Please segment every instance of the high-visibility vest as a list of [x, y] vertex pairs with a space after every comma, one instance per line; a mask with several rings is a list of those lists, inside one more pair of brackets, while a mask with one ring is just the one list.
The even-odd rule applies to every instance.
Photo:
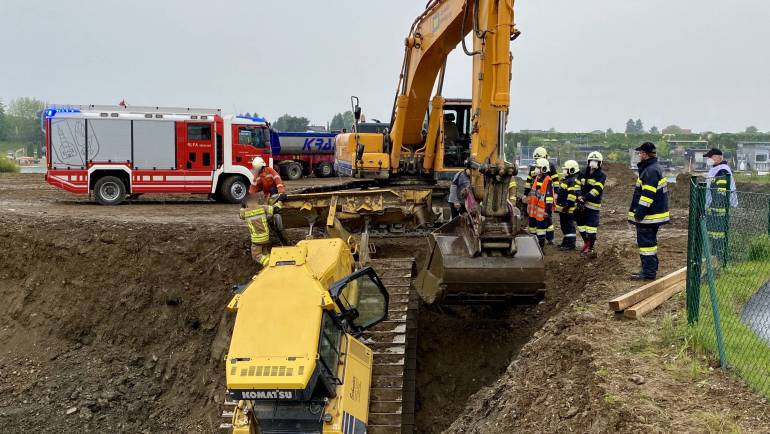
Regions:
[[539, 190], [537, 187], [537, 179], [534, 180], [529, 193], [527, 212], [529, 216], [539, 221], [545, 220], [546, 199], [548, 187], [551, 181], [551, 176], [546, 175], [541, 184]]
[[242, 218], [246, 221], [250, 234], [252, 243], [257, 244], [264, 244], [268, 243], [270, 234], [269, 230], [268, 217], [273, 215], [273, 206], [262, 205], [254, 208], [242, 209], [241, 214]]

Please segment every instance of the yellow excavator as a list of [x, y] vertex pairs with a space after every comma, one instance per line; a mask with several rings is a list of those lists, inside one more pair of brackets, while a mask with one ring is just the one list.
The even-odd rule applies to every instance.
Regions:
[[[473, 191], [465, 196], [468, 214], [450, 221], [431, 234], [431, 252], [415, 283], [422, 298], [431, 301], [487, 302], [518, 297], [533, 299], [544, 292], [544, 260], [536, 239], [520, 232], [519, 214], [509, 201], [510, 182], [517, 169], [502, 158], [503, 141], [510, 96], [510, 42], [518, 36], [513, 23], [513, 0], [431, 0], [410, 28], [390, 129], [379, 133], [354, 132], [337, 136], [337, 159], [352, 175], [376, 179], [351, 181], [350, 188], [324, 187], [291, 194], [284, 203], [282, 214], [284, 226], [296, 226], [323, 226], [328, 238], [303, 240], [294, 247], [273, 248], [268, 266], [232, 298], [229, 308], [237, 313], [226, 364], [228, 394], [227, 429], [235, 433], [380, 434], [410, 433], [414, 430], [415, 312], [418, 301], [412, 287], [414, 258], [370, 260], [369, 231], [379, 225], [430, 227], [438, 215], [431, 203], [437, 180], [448, 168], [447, 152], [457, 158], [447, 147], [463, 147], [445, 138], [449, 120], [444, 118], [448, 103], [441, 95], [446, 57], [459, 43], [473, 59], [473, 96], [470, 109], [461, 117], [470, 141], [468, 164], [473, 170]], [[468, 32], [474, 39], [470, 51], [464, 43]], [[355, 120], [360, 120], [360, 107], [354, 103]], [[421, 130], [428, 112], [427, 130]], [[431, 100], [434, 85], [438, 93]]]
[[[442, 207], [432, 203], [441, 187], [436, 181], [460, 170], [456, 165], [467, 148], [465, 164], [472, 167], [472, 194], [466, 196], [467, 214], [443, 224], [431, 234], [431, 251], [424, 269], [417, 278], [417, 288], [424, 300], [466, 303], [503, 301], [518, 298], [530, 299], [543, 297], [545, 274], [543, 256], [535, 238], [521, 230], [520, 214], [510, 201], [511, 179], [517, 175], [517, 168], [503, 159], [504, 137], [510, 101], [511, 60], [510, 43], [520, 35], [514, 24], [513, 0], [431, 0], [422, 14], [415, 20], [405, 41], [405, 52], [389, 129], [379, 132], [360, 132], [354, 125], [353, 132], [336, 136], [336, 170], [357, 178], [375, 180], [371, 183], [358, 182], [356, 190], [323, 191], [308, 189], [305, 194], [293, 195], [289, 208], [301, 215], [296, 221], [310, 220], [314, 214], [322, 221], [331, 214], [342, 211], [342, 224], [356, 224], [365, 231], [380, 224], [403, 224], [414, 227], [432, 227], [443, 222], [438, 217], [447, 213], [435, 212]], [[447, 56], [459, 45], [473, 60], [471, 105], [464, 110], [457, 108], [456, 100], [447, 100], [442, 96]], [[361, 109], [354, 96], [351, 103], [356, 120], [361, 118]], [[469, 49], [465, 39], [470, 32], [474, 41]]]

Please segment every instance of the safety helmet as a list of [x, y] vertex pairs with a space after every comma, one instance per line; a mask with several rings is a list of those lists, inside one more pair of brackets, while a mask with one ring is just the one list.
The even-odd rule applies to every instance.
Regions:
[[253, 158], [252, 162], [253, 170], [258, 172], [260, 170], [266, 166], [266, 164], [263, 158], [259, 156]]
[[580, 171], [579, 166], [579, 165], [577, 161], [573, 160], [569, 160], [564, 163], [564, 168], [567, 174], [574, 174]]
[[603, 162], [603, 157], [601, 153], [597, 151], [590, 152], [587, 158], [588, 161], [594, 160], [599, 162]]
[[536, 160], [536, 164], [535, 167], [541, 169], [541, 173], [544, 173], [549, 171], [550, 165], [549, 161], [544, 158], [540, 158]]
[[543, 147], [538, 147], [534, 150], [533, 154], [533, 158], [537, 160], [537, 159], [546, 158], [548, 157], [548, 153], [546, 149]]

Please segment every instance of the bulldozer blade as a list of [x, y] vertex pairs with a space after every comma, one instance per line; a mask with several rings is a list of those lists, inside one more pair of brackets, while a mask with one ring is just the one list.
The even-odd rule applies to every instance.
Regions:
[[457, 226], [450, 223], [431, 234], [431, 250], [423, 270], [419, 273], [416, 283], [417, 292], [428, 303], [456, 303], [471, 304], [475, 303], [516, 302], [532, 303], [541, 300], [545, 293], [545, 267], [544, 258], [536, 238], [530, 235], [519, 235], [515, 237], [518, 252], [513, 256], [473, 256], [469, 253], [466, 241], [461, 234], [457, 232]]

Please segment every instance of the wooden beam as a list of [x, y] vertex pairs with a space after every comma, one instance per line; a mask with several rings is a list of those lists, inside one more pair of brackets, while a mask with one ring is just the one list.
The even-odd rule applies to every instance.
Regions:
[[609, 307], [614, 311], [619, 312], [644, 300], [662, 291], [669, 286], [675, 283], [684, 282], [686, 275], [686, 266], [664, 277], [649, 283], [635, 290], [617, 297], [609, 302]]
[[624, 314], [626, 318], [633, 319], [638, 319], [647, 313], [653, 310], [669, 299], [675, 294], [681, 291], [686, 287], [685, 282], [678, 282], [669, 286], [661, 292], [654, 295], [649, 298], [626, 309]]

